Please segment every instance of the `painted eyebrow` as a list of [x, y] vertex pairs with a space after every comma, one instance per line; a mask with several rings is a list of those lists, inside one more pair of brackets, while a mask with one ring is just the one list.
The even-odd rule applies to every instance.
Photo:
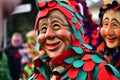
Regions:
[[46, 18], [41, 20], [40, 19], [39, 24], [40, 24], [45, 21], [47, 22], [47, 19]]
[[109, 19], [107, 16], [106, 18], [102, 20], [102, 24], [105, 20], [109, 20]]
[[112, 21], [116, 21], [120, 26], [120, 22], [115, 18], [113, 18]]
[[51, 21], [53, 18], [56, 18], [62, 21], [62, 22], [66, 22], [58, 16], [50, 16]]
[[[120, 26], [120, 22], [115, 18], [114, 18], [110, 21], [116, 21]], [[109, 20], [108, 16], [107, 18], [106, 18], [101, 22], [104, 22], [104, 20]]]

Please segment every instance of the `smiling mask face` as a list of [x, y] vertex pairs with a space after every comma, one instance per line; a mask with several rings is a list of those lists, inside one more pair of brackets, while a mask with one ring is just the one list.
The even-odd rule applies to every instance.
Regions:
[[100, 32], [102, 37], [104, 40], [108, 48], [115, 48], [120, 46], [120, 11], [115, 11], [111, 9], [109, 10], [107, 10], [103, 16], [102, 23], [102, 25], [101, 32]]
[[88, 51], [92, 49], [90, 45], [85, 44], [84, 39], [84, 27], [83, 29], [84, 23], [82, 22], [86, 20], [85, 19], [81, 14], [80, 9], [80, 7], [76, 1], [69, 0], [71, 1], [66, 2], [62, 0], [53, 0], [49, 1], [39, 1], [37, 5], [39, 10], [39, 12], [38, 12], [35, 24], [35, 28], [38, 37], [37, 37], [39, 44], [37, 47], [40, 47], [39, 50], [44, 50], [48, 57], [52, 58], [56, 56], [57, 56], [67, 50], [69, 46], [69, 49], [73, 49], [77, 54], [82, 54], [84, 50], [85, 51]]
[[51, 58], [56, 56], [60, 54], [61, 53], [66, 50], [71, 43], [71, 41], [70, 34], [71, 34], [69, 30], [68, 23], [64, 15], [60, 11], [56, 10], [52, 10], [45, 18], [40, 19], [38, 29], [39, 33], [38, 38], [38, 40], [41, 45], [40, 45], [42, 49], [43, 50], [45, 51], [47, 55]]

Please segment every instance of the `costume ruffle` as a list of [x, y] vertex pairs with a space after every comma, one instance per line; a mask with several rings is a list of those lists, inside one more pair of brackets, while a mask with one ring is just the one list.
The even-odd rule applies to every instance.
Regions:
[[[56, 57], [52, 59], [51, 59], [49, 63], [51, 64], [51, 67], [63, 65], [67, 65], [66, 69], [65, 70], [62, 74], [58, 75], [52, 73], [52, 71], [50, 67], [50, 66], [48, 66], [46, 62], [44, 63], [43, 61], [47, 58], [48, 58], [46, 54], [45, 54], [42, 56], [36, 59], [35, 58], [34, 64], [36, 72], [34, 75], [29, 78], [29, 80], [36, 80], [34, 79], [43, 80], [50, 80], [50, 77], [53, 75], [59, 76], [57, 80], [118, 80], [120, 77], [120, 76], [119, 72], [116, 70], [117, 69], [110, 64], [107, 64], [97, 52], [93, 52], [81, 55], [78, 55], [80, 56], [76, 58], [76, 57], [72, 55], [75, 55], [75, 53], [72, 49], [68, 50], [61, 54], [73, 54], [70, 56], [68, 56], [60, 55], [58, 60], [58, 57]], [[65, 52], [70, 52], [68, 53]]]

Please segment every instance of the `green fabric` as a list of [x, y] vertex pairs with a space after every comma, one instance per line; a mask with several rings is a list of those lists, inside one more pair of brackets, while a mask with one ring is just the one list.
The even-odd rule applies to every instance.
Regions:
[[78, 54], [82, 54], [83, 53], [83, 49], [79, 47], [72, 47], [73, 50]]
[[33, 44], [31, 43], [35, 44], [35, 41], [31, 38], [29, 36], [27, 40], [29, 41], [26, 43], [31, 44]]
[[64, 60], [64, 62], [68, 64], [74, 63], [72, 62], [75, 60], [74, 57], [70, 57]]
[[110, 64], [105, 64], [105, 66], [108, 70], [109, 68], [111, 72], [112, 70], [112, 72], [115, 76], [120, 77], [120, 73], [117, 71], [115, 67], [114, 67]]
[[34, 68], [30, 69], [27, 65], [24, 67], [24, 69], [27, 73], [29, 77], [32, 73], [32, 69]]
[[84, 62], [84, 61], [78, 58], [78, 59], [73, 62], [73, 66], [76, 68], [79, 68], [83, 66]]
[[87, 78], [87, 72], [83, 71], [85, 70], [80, 69], [77, 77], [76, 80], [86, 80]]
[[8, 66], [8, 62], [6, 54], [5, 54], [3, 51], [2, 56], [0, 60], [0, 80], [12, 80], [12, 78], [11, 78]]

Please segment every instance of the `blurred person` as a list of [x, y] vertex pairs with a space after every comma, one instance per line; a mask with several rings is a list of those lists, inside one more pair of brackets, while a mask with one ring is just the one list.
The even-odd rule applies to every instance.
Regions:
[[14, 33], [12, 36], [11, 40], [11, 44], [7, 46], [8, 47], [4, 50], [7, 55], [8, 59], [8, 63], [10, 71], [10, 74], [13, 80], [19, 80], [19, 78], [22, 78], [22, 67], [23, 67], [26, 62], [27, 64], [27, 59], [26, 54], [24, 50], [24, 47], [22, 45], [23, 41], [22, 37], [20, 33]]
[[106, 63], [103, 59], [97, 52], [93, 51], [92, 52], [92, 47], [85, 43], [84, 40], [84, 26], [83, 22], [85, 21], [84, 18], [85, 17], [81, 15], [80, 9], [81, 9], [77, 2], [74, 0], [36, 0], [37, 6], [39, 10], [36, 20], [35, 24], [35, 28], [37, 35], [37, 41], [38, 41], [40, 45], [39, 50], [42, 51], [43, 51], [40, 56], [36, 57], [33, 62], [34, 62], [34, 74], [28, 79], [31, 80], [78, 80], [115, 80], [120, 78], [120, 75], [118, 71], [111, 65]]
[[9, 72], [8, 64], [8, 60], [6, 55], [4, 51], [3, 50], [3, 39], [4, 31], [3, 33], [4, 29], [4, 20], [8, 18], [14, 10], [17, 5], [20, 5], [18, 4], [22, 1], [20, 0], [8, 0], [10, 1], [6, 0], [0, 0], [0, 80], [12, 80], [12, 79]]
[[2, 49], [3, 35], [4, 31], [3, 33], [4, 29], [3, 26], [4, 28], [4, 23], [5, 19], [7, 19], [15, 9], [16, 6], [20, 4], [21, 0], [8, 0], [10, 1], [6, 0], [0, 0], [0, 51]]
[[113, 65], [120, 71], [120, 4], [116, 1], [114, 1], [101, 7], [100, 10], [99, 16], [100, 18], [100, 36], [103, 42], [102, 43], [98, 48], [97, 51], [101, 52], [101, 53], [106, 59], [109, 63]]

